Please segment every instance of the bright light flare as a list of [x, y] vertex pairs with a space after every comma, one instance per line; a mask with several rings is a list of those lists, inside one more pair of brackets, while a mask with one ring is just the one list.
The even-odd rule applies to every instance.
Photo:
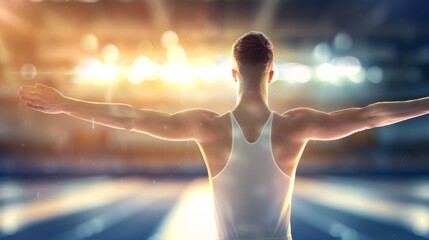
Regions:
[[359, 83], [363, 82], [366, 78], [366, 70], [362, 68], [361, 68], [359, 72], [357, 74], [349, 76], [350, 81], [354, 82], [355, 83]]
[[165, 32], [161, 35], [161, 44], [165, 47], [163, 48], [169, 49], [177, 47], [179, 43], [179, 38], [177, 34], [173, 31], [170, 30]]
[[234, 60], [230, 57], [231, 58], [223, 58], [219, 63], [219, 74], [220, 80], [224, 81], [228, 83], [234, 83], [234, 79], [232, 75], [233, 61]]
[[100, 60], [93, 58], [84, 58], [80, 63], [77, 69], [77, 77], [78, 81], [93, 81], [101, 83], [105, 83], [114, 80], [118, 77], [120, 73], [120, 69], [116, 64], [112, 63], [103, 64]]
[[103, 60], [106, 62], [114, 62], [118, 60], [119, 58], [120, 53], [118, 48], [113, 44], [108, 44], [103, 48], [102, 53]]
[[337, 69], [335, 66], [329, 63], [324, 63], [317, 67], [316, 73], [320, 80], [329, 82], [334, 83], [338, 80], [339, 77]]
[[115, 80], [119, 76], [120, 72], [119, 68], [116, 64], [112, 63], [106, 63], [108, 64], [104, 64], [102, 70], [98, 79], [103, 83], [105, 82], [109, 82]]
[[210, 189], [205, 180], [198, 179], [193, 181], [187, 189], [183, 193], [175, 206], [170, 212], [165, 221], [162, 223], [157, 231], [160, 234], [154, 239], [173, 240], [179, 239], [198, 240], [204, 239], [211, 240], [219, 239], [217, 237], [216, 222], [214, 216], [214, 208], [213, 197]]
[[167, 58], [169, 62], [184, 62], [186, 59], [186, 54], [184, 48], [180, 46], [177, 46], [173, 48], [169, 48], [167, 52]]
[[146, 79], [151, 80], [156, 80], [161, 78], [162, 66], [159, 64], [155, 62], [152, 62], [152, 65], [150, 71], [147, 73], [146, 78]]
[[216, 82], [219, 78], [219, 71], [218, 67], [214, 64], [203, 64], [205, 65], [198, 66], [197, 69], [198, 74], [198, 78], [207, 83], [211, 83]]
[[308, 66], [297, 63], [288, 63], [283, 65], [281, 71], [282, 79], [288, 82], [295, 83], [305, 83], [311, 80], [312, 76], [312, 69]]
[[342, 74], [343, 75], [348, 77], [351, 76], [357, 75], [361, 70], [361, 65], [360, 61], [356, 58], [351, 56], [346, 56], [348, 57], [343, 57], [339, 59], [338, 58], [337, 67]]
[[153, 64], [151, 60], [148, 57], [144, 56], [140, 56], [134, 61], [133, 65], [129, 71], [128, 74], [128, 78], [131, 83], [137, 84], [142, 82], [152, 70]]
[[81, 80], [93, 80], [98, 78], [100, 73], [101, 72], [102, 72], [103, 65], [101, 61], [97, 59], [93, 58], [85, 58], [80, 62], [78, 67], [77, 69], [78, 79]]
[[161, 74], [162, 78], [165, 82], [171, 83], [175, 82], [188, 84], [189, 83], [193, 82], [196, 78], [196, 73], [194, 69], [190, 66], [186, 64], [182, 63], [181, 64], [177, 63], [168, 63], [164, 65], [163, 65]]

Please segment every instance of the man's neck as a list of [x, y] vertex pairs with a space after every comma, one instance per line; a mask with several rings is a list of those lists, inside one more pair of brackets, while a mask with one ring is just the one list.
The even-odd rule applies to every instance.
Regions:
[[268, 95], [266, 87], [262, 87], [264, 88], [246, 89], [240, 89], [238, 93], [236, 106], [235, 109], [239, 109], [239, 111], [252, 112], [260, 112], [265, 110], [269, 110], [268, 103]]

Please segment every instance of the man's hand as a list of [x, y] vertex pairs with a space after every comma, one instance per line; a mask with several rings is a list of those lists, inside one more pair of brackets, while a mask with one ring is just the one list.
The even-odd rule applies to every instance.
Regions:
[[27, 106], [35, 110], [45, 113], [51, 114], [55, 114], [64, 113], [64, 107], [67, 101], [67, 99], [62, 93], [55, 89], [41, 84], [37, 84], [34, 86], [24, 86], [20, 88], [19, 96], [21, 100], [25, 102]]

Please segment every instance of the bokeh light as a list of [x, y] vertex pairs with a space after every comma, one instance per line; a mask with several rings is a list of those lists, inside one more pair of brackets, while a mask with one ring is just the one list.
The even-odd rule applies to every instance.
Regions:
[[327, 43], [323, 42], [320, 42], [313, 50], [313, 56], [317, 61], [322, 62], [327, 62], [330, 60], [331, 56], [331, 49]]
[[380, 67], [376, 66], [373, 66], [367, 69], [367, 79], [371, 82], [375, 84], [378, 84], [382, 82], [383, 78], [383, 71]]
[[203, 81], [207, 83], [213, 83], [219, 79], [219, 70], [217, 65], [213, 63], [206, 63], [208, 64], [203, 64], [197, 67], [198, 74], [198, 78]]
[[90, 33], [86, 34], [81, 37], [80, 44], [82, 50], [90, 52], [96, 51], [98, 48], [98, 38], [93, 34]]
[[103, 65], [100, 76], [98, 79], [101, 83], [104, 83], [109, 82], [114, 80], [118, 77], [120, 73], [120, 69], [119, 68], [116, 64], [112, 63], [108, 63]]
[[353, 41], [350, 35], [344, 32], [339, 32], [335, 37], [333, 41], [333, 45], [336, 50], [345, 51], [350, 50], [353, 46]]
[[35, 78], [37, 74], [37, 70], [35, 66], [32, 64], [24, 64], [21, 68], [21, 77], [26, 80], [31, 80]]
[[329, 82], [334, 83], [338, 80], [339, 76], [337, 69], [335, 66], [329, 63], [324, 63], [317, 67], [316, 73], [320, 80]]
[[162, 78], [165, 82], [169, 83], [173, 83], [188, 84], [193, 82], [196, 78], [196, 74], [193, 68], [187, 64], [183, 63], [167, 63], [162, 66]]
[[286, 63], [288, 64], [284, 64], [280, 65], [281, 67], [280, 73], [281, 79], [287, 82], [294, 83], [305, 83], [311, 80], [312, 76], [312, 69], [309, 67], [302, 64], [296, 63]]
[[81, 60], [77, 69], [77, 77], [79, 81], [84, 80], [91, 80], [98, 79], [103, 70], [103, 65], [101, 61], [95, 58], [85, 58]]
[[165, 32], [161, 35], [161, 43], [164, 48], [169, 49], [177, 47], [179, 43], [179, 38], [177, 34], [173, 31], [170, 30]]
[[107, 62], [114, 62], [118, 60], [119, 58], [120, 53], [118, 48], [113, 44], [109, 44], [105, 46], [102, 51], [103, 60]]
[[153, 66], [152, 62], [148, 57], [144, 56], [139, 56], [134, 62], [131, 68], [128, 73], [128, 77], [129, 81], [136, 84], [141, 83], [152, 70]]
[[184, 62], [186, 59], [186, 54], [184, 48], [180, 46], [176, 46], [174, 47], [170, 47], [167, 51], [167, 58], [169, 62]]

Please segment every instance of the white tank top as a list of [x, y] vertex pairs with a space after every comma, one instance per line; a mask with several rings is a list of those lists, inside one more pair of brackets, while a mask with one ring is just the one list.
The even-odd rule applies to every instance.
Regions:
[[271, 145], [271, 130], [273, 114], [272, 111], [264, 126], [258, 139], [254, 142], [248, 142], [232, 112], [229, 113], [232, 123], [232, 144], [230, 156], [224, 168], [215, 176], [209, 178], [210, 185], [214, 200], [215, 217], [218, 233], [217, 239], [222, 240], [291, 240], [290, 222], [291, 200], [294, 182], [294, 178], [287, 175], [278, 167], [273, 155]]

